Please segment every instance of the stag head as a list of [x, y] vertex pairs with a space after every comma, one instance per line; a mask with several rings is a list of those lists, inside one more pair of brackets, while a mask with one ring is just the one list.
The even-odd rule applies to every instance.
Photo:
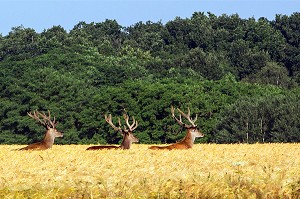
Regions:
[[[112, 121], [112, 117], [110, 113], [107, 117], [107, 115], [105, 115], [105, 119], [108, 124], [115, 130], [121, 133], [123, 137], [126, 136], [133, 142], [137, 142], [139, 141], [132, 133], [138, 126], [138, 122], [136, 121], [134, 117], [132, 117], [133, 122], [131, 125], [129, 122], [129, 116], [126, 114], [123, 115], [124, 118], [126, 123], [127, 127], [124, 125], [123, 129], [121, 123], [120, 118], [118, 118], [118, 122], [119, 126], [118, 127], [114, 125]], [[128, 126], [128, 130], [127, 128]]]
[[42, 113], [36, 110], [33, 113], [29, 112], [27, 113], [28, 115], [29, 116], [37, 121], [49, 131], [51, 135], [53, 135], [55, 137], [63, 137], [63, 133], [57, 131], [56, 126], [58, 123], [58, 121], [57, 123], [54, 116], [52, 121], [51, 119], [51, 115], [49, 109], [48, 112], [48, 117], [43, 111]]
[[[179, 120], [175, 115], [175, 110], [173, 106], [171, 106], [171, 110], [172, 116], [179, 125], [184, 127], [189, 130], [194, 137], [202, 137], [205, 135], [199, 131], [196, 124], [195, 123], [197, 119], [197, 113], [194, 119], [192, 119], [190, 115], [190, 110], [188, 106], [188, 113], [186, 114], [178, 108], [177, 109], [180, 114], [179, 115]], [[186, 124], [182, 122], [182, 116], [187, 119], [187, 121], [191, 124]]]

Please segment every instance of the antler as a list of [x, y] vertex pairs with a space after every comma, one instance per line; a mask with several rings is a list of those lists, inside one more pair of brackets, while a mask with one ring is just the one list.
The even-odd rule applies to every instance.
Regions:
[[197, 113], [195, 118], [194, 121], [192, 118], [191, 120], [190, 114], [190, 110], [188, 106], [188, 113], [186, 114], [178, 108], [176, 109], [179, 111], [180, 115], [179, 114], [179, 118], [180, 119], [176, 118], [174, 111], [175, 110], [173, 106], [171, 106], [171, 110], [172, 116], [179, 124], [180, 125], [188, 127], [190, 127], [189, 125], [183, 123], [182, 120], [181, 116], [185, 117], [190, 123], [193, 126], [191, 127], [196, 127], [198, 125], [195, 125], [195, 123], [197, 119]]
[[[120, 118], [118, 118], [119, 127], [116, 127], [112, 122], [112, 118], [110, 113], [109, 116], [105, 115], [105, 119], [108, 124], [110, 124], [110, 126], [112, 126], [115, 130], [120, 132], [123, 133], [122, 131], [123, 131], [121, 127], [122, 126], [121, 123]], [[134, 119], [134, 117], [132, 117], [133, 119], [133, 122], [130, 126], [129, 121], [129, 116], [126, 114], [124, 114], [124, 118], [128, 127], [131, 132], [135, 130], [138, 126], [138, 122]], [[127, 132], [129, 131], [127, 130], [125, 124], [124, 127], [124, 131]]]
[[129, 116], [126, 114], [124, 114], [124, 118], [129, 129], [130, 132], [131, 130], [131, 132], [135, 130], [138, 126], [138, 122], [135, 120], [134, 116], [132, 116], [133, 122], [130, 126], [129, 121]]
[[44, 127], [48, 129], [49, 128], [55, 128], [55, 126], [57, 123], [55, 122], [55, 118], [54, 116], [53, 121], [51, 121], [51, 117], [49, 109], [48, 112], [48, 117], [44, 112], [40, 113], [39, 111], [35, 110], [33, 113], [33, 114], [30, 112], [26, 113], [29, 114], [27, 115], [41, 123]]
[[186, 125], [182, 122], [181, 115], [179, 115], [179, 119], [177, 118], [176, 117], [174, 112], [174, 108], [175, 107], [171, 106], [171, 110], [172, 116], [178, 123], [178, 124], [184, 126], [182, 125]]
[[118, 118], [119, 127], [116, 127], [112, 122], [112, 117], [110, 113], [109, 116], [105, 115], [105, 119], [108, 124], [110, 124], [110, 126], [112, 126], [114, 130], [122, 132], [120, 119]]

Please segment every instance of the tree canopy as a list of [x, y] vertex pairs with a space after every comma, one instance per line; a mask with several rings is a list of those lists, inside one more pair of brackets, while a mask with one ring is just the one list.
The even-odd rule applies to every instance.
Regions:
[[97, 23], [78, 22], [70, 32], [59, 26], [54, 26], [38, 34], [34, 29], [21, 26], [12, 28], [8, 35], [0, 37], [0, 143], [10, 144], [14, 143], [23, 144], [41, 139], [44, 134], [43, 129], [33, 120], [27, 116], [27, 112], [35, 110], [45, 111], [50, 110], [59, 122], [57, 128], [65, 133], [64, 138], [56, 141], [63, 144], [98, 143], [119, 143], [122, 138], [105, 123], [104, 114], [111, 114], [115, 120], [124, 113], [135, 117], [140, 124], [135, 133], [141, 143], [170, 143], [182, 138], [184, 133], [180, 133], [180, 129], [171, 116], [170, 109], [171, 105], [186, 111], [188, 106], [193, 114], [199, 114], [198, 125], [205, 137], [195, 141], [209, 143], [300, 142], [300, 86], [300, 48], [299, 44], [300, 24], [300, 13], [296, 12], [289, 16], [278, 14], [272, 22], [263, 17], [257, 20], [253, 18], [241, 19], [238, 14], [217, 16], [211, 13], [196, 12], [189, 18], [183, 19], [178, 17], [164, 24], [160, 22], [138, 22], [128, 27], [124, 27], [115, 20], [107, 20]]

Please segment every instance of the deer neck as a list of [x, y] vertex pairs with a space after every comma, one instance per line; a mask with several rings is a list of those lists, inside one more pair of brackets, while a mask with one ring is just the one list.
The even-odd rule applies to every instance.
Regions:
[[48, 129], [46, 133], [42, 142], [43, 142], [46, 147], [47, 145], [47, 148], [52, 148], [54, 142], [55, 136], [52, 132], [51, 134], [51, 129]]
[[125, 136], [120, 147], [120, 148], [125, 149], [130, 149], [131, 143], [131, 142], [128, 137], [129, 136]]
[[186, 145], [188, 148], [192, 148], [193, 145], [196, 137], [193, 135], [191, 131], [193, 130], [191, 129], [187, 129], [187, 131], [186, 135], [181, 142], [181, 143]]

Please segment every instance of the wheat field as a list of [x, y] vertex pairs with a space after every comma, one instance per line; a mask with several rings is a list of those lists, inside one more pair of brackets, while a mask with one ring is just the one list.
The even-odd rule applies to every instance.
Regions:
[[197, 144], [190, 150], [157, 151], [148, 150], [149, 145], [134, 144], [130, 150], [118, 150], [84, 151], [89, 146], [79, 145], [55, 145], [52, 149], [44, 151], [16, 151], [12, 150], [23, 146], [11, 145], [0, 145], [0, 198], [300, 198], [300, 144], [255, 144], [251, 145], [245, 144], [222, 145], [212, 144]]

